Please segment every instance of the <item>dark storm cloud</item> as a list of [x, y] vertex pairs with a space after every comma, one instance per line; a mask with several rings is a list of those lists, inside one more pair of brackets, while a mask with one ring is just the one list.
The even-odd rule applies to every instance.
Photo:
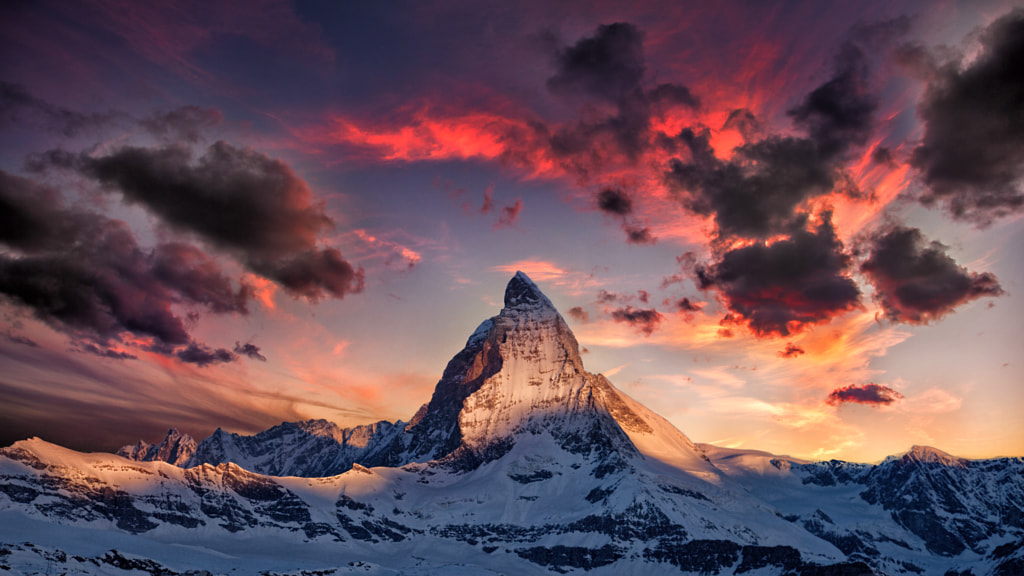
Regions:
[[985, 296], [998, 296], [1004, 293], [995, 276], [990, 273], [974, 273], [959, 265], [946, 253], [947, 247], [937, 242], [928, 242], [919, 229], [895, 226], [877, 233], [869, 239], [871, 254], [862, 264], [861, 269], [875, 286], [876, 297], [889, 321], [915, 324], [923, 324], [940, 318], [966, 302]]
[[785, 349], [779, 352], [779, 356], [783, 358], [794, 358], [799, 356], [805, 354], [805, 350], [794, 344], [790, 342], [791, 343], [787, 343]]
[[585, 323], [589, 321], [589, 315], [583, 308], [579, 306], [571, 307], [567, 312], [570, 317], [581, 323]]
[[150, 257], [153, 275], [164, 286], [170, 288], [178, 293], [187, 301], [207, 306], [214, 313], [249, 313], [247, 304], [253, 295], [251, 286], [243, 284], [235, 292], [229, 278], [224, 275], [219, 265], [213, 258], [194, 246], [178, 242], [159, 244]]
[[692, 302], [689, 298], [683, 298], [676, 302], [676, 306], [680, 311], [688, 313], [696, 312], [700, 311], [703, 307], [703, 303], [696, 303]]
[[729, 309], [738, 317], [742, 318], [756, 334], [786, 336], [806, 326], [826, 321], [834, 316], [858, 306], [860, 293], [855, 283], [846, 274], [850, 261], [831, 223], [830, 216], [827, 212], [815, 231], [798, 230], [787, 239], [768, 245], [755, 244], [725, 252], [719, 261], [710, 266], [696, 266], [697, 285], [704, 290], [713, 288], [719, 292]]
[[243, 285], [236, 291], [214, 260], [194, 247], [179, 243], [159, 244], [152, 252], [141, 249], [127, 224], [98, 214], [66, 207], [56, 190], [0, 170], [0, 207], [4, 226], [0, 227], [0, 243], [15, 252], [0, 254], [0, 295], [12, 303], [32, 311], [37, 318], [68, 335], [81, 351], [114, 358], [124, 358], [127, 353], [110, 347], [131, 335], [153, 339], [163, 353], [170, 355], [176, 347], [191, 343], [185, 321], [171, 309], [177, 303], [200, 305], [216, 313], [246, 313], [251, 290]]
[[613, 215], [624, 216], [630, 214], [633, 209], [632, 198], [619, 188], [605, 188], [598, 193], [597, 198], [597, 204], [600, 210]]
[[243, 355], [258, 361], [265, 362], [267, 358], [261, 353], [261, 349], [256, 345], [249, 343], [241, 344], [240, 342], [236, 342], [234, 348], [234, 354]]
[[65, 210], [62, 205], [59, 192], [52, 187], [41, 185], [32, 180], [13, 175], [0, 170], [0, 243], [22, 250], [29, 251], [51, 249], [70, 245], [78, 235], [95, 227], [98, 221], [95, 215]]
[[650, 335], [656, 329], [663, 319], [663, 315], [655, 309], [641, 309], [627, 306], [622, 308], [616, 309], [611, 312], [612, 319], [616, 322], [629, 324], [645, 334]]
[[72, 137], [108, 125], [119, 117], [115, 114], [86, 114], [55, 105], [33, 95], [23, 85], [0, 81], [0, 127], [15, 124], [26, 124], [38, 126], [67, 137]]
[[175, 354], [179, 360], [186, 363], [190, 363], [202, 367], [213, 364], [232, 362], [237, 360], [237, 356], [232, 352], [222, 348], [218, 349], [214, 349], [202, 344], [193, 342], [186, 347], [178, 350]]
[[[101, 157], [78, 156], [72, 164], [79, 172], [122, 194], [127, 202], [143, 205], [177, 230], [196, 234], [206, 241], [234, 255], [250, 270], [278, 283], [294, 296], [301, 296], [313, 301], [329, 296], [337, 298], [363, 290], [363, 272], [354, 268], [336, 249], [317, 247], [318, 236], [335, 225], [304, 183], [287, 164], [250, 149], [237, 148], [220, 140], [214, 144], [195, 163], [188, 148], [173, 146], [158, 148], [125, 147]], [[67, 166], [67, 160], [58, 158], [55, 164]]]
[[878, 106], [877, 99], [869, 92], [868, 81], [869, 75], [867, 58], [862, 50], [853, 43], [848, 42], [841, 47], [837, 57], [833, 77], [825, 83], [809, 93], [800, 105], [788, 111], [796, 126], [805, 130], [816, 144], [823, 157], [830, 158], [843, 153], [852, 145], [863, 145], [870, 134], [873, 124], [874, 114]]
[[[598, 27], [593, 36], [582, 38], [573, 45], [553, 49], [555, 73], [547, 82], [548, 89], [556, 95], [589, 97], [614, 106], [615, 112], [607, 117], [575, 122], [551, 133], [550, 146], [555, 155], [561, 157], [567, 168], [583, 175], [595, 164], [601, 163], [601, 157], [610, 153], [605, 143], [609, 140], [613, 148], [632, 161], [651, 145], [651, 114], [664, 112], [673, 107], [698, 108], [699, 101], [686, 86], [664, 83], [646, 91], [643, 84], [646, 71], [642, 32], [633, 24], [619, 22]], [[547, 38], [553, 46], [558, 43], [552, 38]]]
[[200, 140], [204, 131], [222, 122], [223, 116], [219, 110], [192, 105], [187, 105], [168, 111], [155, 112], [139, 121], [140, 125], [153, 135], [166, 141], [195, 143]]
[[855, 43], [846, 42], [836, 57], [831, 77], [804, 97], [800, 104], [788, 111], [796, 128], [806, 133], [806, 137], [771, 135], [755, 140], [761, 129], [752, 113], [744, 109], [733, 110], [723, 126], [739, 130], [747, 142], [735, 149], [734, 157], [728, 161], [718, 160], [710, 143], [710, 130], [701, 127], [684, 129], [677, 138], [686, 155], [671, 161], [666, 179], [685, 208], [701, 216], [713, 216], [720, 239], [737, 237], [765, 239], [778, 234], [790, 234], [801, 225], [803, 217], [796, 211], [806, 200], [837, 191], [852, 196], [860, 194], [842, 171], [842, 164], [851, 148], [865, 143], [873, 127], [877, 101], [868, 88], [869, 69], [867, 56]]
[[581, 39], [574, 45], [560, 50], [555, 57], [557, 71], [547, 82], [548, 89], [557, 94], [586, 94], [600, 97], [611, 102], [616, 102], [638, 90], [646, 70], [643, 48], [643, 33], [631, 23], [614, 23], [599, 26], [594, 36]]
[[699, 215], [714, 217], [719, 237], [765, 238], [790, 232], [802, 223], [802, 217], [796, 213], [797, 207], [807, 199], [830, 193], [836, 182], [836, 165], [824, 157], [818, 146], [811, 139], [774, 136], [737, 147], [733, 160], [723, 161], [716, 157], [710, 143], [710, 133], [707, 129], [694, 130], [687, 127], [678, 137], [689, 153], [689, 161], [672, 159], [666, 178], [685, 208]]
[[902, 393], [885, 386], [871, 383], [866, 385], [850, 385], [833, 390], [829, 395], [826, 402], [831, 405], [838, 405], [851, 402], [876, 406], [889, 405], [903, 398]]
[[1024, 76], [1021, 72], [1021, 64], [1024, 60], [1024, 9], [1017, 8], [994, 21], [980, 36], [982, 52], [969, 63], [950, 62], [938, 67], [929, 83], [918, 112], [925, 125], [923, 140], [913, 151], [910, 162], [921, 174], [927, 189], [920, 199], [925, 205], [940, 204], [955, 218], [985, 225], [997, 218], [1020, 211], [1024, 204], [1021, 180], [1024, 175]]

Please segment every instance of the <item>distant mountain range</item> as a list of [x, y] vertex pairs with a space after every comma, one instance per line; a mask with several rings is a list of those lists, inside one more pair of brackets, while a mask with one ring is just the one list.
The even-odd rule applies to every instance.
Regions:
[[409, 422], [385, 422], [345, 429], [323, 420], [281, 424], [249, 437], [218, 430], [200, 443], [172, 429], [161, 443], [124, 446], [117, 455], [79, 453], [33, 438], [0, 450], [0, 569], [14, 573], [287, 574], [675, 574], [828, 575], [911, 574], [967, 576], [1024, 574], [1024, 458], [967, 460], [921, 446], [876, 465], [805, 461], [763, 453], [696, 445], [669, 423], [615, 388], [604, 376], [586, 373], [572, 331], [542, 292], [521, 272], [507, 284], [503, 311], [482, 323], [447, 366], [430, 400]]

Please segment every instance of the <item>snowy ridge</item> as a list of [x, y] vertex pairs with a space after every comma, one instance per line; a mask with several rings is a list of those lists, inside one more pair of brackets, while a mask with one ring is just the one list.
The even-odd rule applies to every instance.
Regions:
[[555, 308], [526, 275], [517, 272], [505, 290], [505, 308], [479, 326], [447, 366], [429, 402], [407, 424], [383, 422], [344, 430], [324, 420], [282, 424], [248, 437], [217, 430], [182, 461], [190, 442], [173, 430], [158, 446], [141, 443], [115, 454], [81, 454], [33, 438], [0, 450], [0, 554], [30, 565], [34, 548], [14, 544], [30, 533], [39, 550], [76, 552], [84, 560], [62, 560], [69, 571], [86, 566], [139, 566], [153, 574], [183, 573], [193, 569], [264, 571], [307, 569], [324, 573], [348, 573], [354, 566], [382, 574], [501, 573], [864, 575], [871, 574], [1020, 574], [1024, 565], [1024, 459], [971, 461], [920, 446], [875, 466], [834, 461], [814, 463], [765, 453], [696, 445], [664, 419], [615, 388], [605, 377], [585, 372], [575, 337]]

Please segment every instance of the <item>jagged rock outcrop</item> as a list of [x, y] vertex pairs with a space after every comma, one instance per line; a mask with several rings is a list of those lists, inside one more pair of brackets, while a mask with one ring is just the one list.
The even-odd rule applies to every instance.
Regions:
[[162, 441], [154, 445], [141, 440], [136, 444], [123, 447], [117, 451], [117, 455], [136, 461], [161, 461], [180, 466], [190, 465], [191, 459], [197, 448], [197, 443], [190, 435], [181, 433], [172, 427]]

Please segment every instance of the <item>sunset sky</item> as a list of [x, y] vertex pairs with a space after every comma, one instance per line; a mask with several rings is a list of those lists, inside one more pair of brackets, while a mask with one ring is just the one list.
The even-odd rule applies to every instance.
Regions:
[[0, 446], [32, 435], [82, 450], [111, 450], [141, 438], [155, 442], [172, 426], [201, 440], [217, 428], [250, 434], [284, 421], [323, 417], [344, 426], [411, 417], [479, 322], [499, 312], [504, 285], [518, 269], [527, 273], [559, 308], [583, 347], [585, 366], [671, 421], [695, 441], [810, 458], [876, 461], [920, 443], [971, 458], [1024, 454], [1024, 82], [1024, 4], [986, 1], [885, 2], [394, 2], [46, 0], [2, 3], [0, 27]]

